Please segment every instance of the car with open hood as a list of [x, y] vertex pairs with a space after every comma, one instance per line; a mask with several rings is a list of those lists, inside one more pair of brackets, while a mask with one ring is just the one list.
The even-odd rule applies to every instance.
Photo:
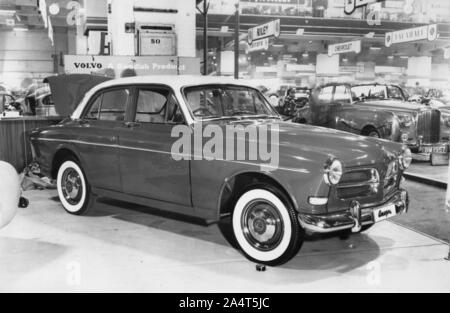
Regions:
[[385, 139], [405, 144], [412, 150], [416, 159], [430, 161], [434, 166], [441, 157], [447, 158], [449, 152], [450, 130], [450, 116], [447, 110], [439, 109], [419, 103], [409, 102], [403, 90], [399, 86], [382, 84], [353, 84], [333, 83], [320, 86], [315, 89], [311, 97], [309, 105], [297, 112], [294, 121], [341, 130], [366, 136]]
[[[59, 124], [34, 131], [30, 137], [35, 160], [40, 164], [42, 172], [56, 179], [59, 197], [64, 208], [70, 214], [81, 215], [88, 212], [98, 196], [113, 198], [187, 216], [199, 218], [210, 224], [217, 223], [226, 239], [252, 261], [270, 265], [280, 265], [294, 257], [302, 246], [306, 233], [362, 232], [376, 223], [406, 212], [408, 208], [408, 193], [402, 186], [402, 175], [411, 162], [411, 152], [400, 144], [373, 139], [335, 130], [284, 122], [258, 90], [242, 81], [219, 77], [177, 76], [153, 76], [118, 79], [99, 84], [80, 97], [72, 93], [72, 97], [64, 99], [65, 91], [63, 81], [49, 79], [54, 96], [58, 93], [54, 88], [61, 89], [55, 100], [70, 101], [75, 96], [83, 99], [70, 116]], [[269, 158], [261, 154], [252, 155], [256, 147], [270, 146]], [[180, 142], [186, 143], [181, 150]]]

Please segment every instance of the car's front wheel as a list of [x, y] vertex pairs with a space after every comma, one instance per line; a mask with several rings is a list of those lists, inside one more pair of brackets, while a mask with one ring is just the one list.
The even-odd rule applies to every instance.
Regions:
[[244, 254], [251, 261], [272, 266], [282, 265], [292, 259], [298, 252], [301, 248], [304, 238], [304, 231], [301, 227], [297, 219], [297, 214], [287, 198], [278, 189], [261, 186], [256, 186], [243, 193], [236, 202], [232, 219], [233, 232], [237, 243]]
[[69, 159], [63, 162], [58, 171], [57, 182], [57, 187], [59, 198], [65, 210], [69, 213], [75, 215], [85, 215], [92, 206], [95, 200], [90, 191], [90, 186], [82, 169], [76, 159]]

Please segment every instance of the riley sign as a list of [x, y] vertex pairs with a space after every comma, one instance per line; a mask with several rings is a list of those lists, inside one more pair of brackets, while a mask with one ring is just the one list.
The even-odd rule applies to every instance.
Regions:
[[273, 37], [278, 38], [280, 35], [281, 31], [280, 24], [280, 19], [252, 28], [248, 29], [248, 42], [250, 45], [255, 41], [267, 38], [269, 38]]

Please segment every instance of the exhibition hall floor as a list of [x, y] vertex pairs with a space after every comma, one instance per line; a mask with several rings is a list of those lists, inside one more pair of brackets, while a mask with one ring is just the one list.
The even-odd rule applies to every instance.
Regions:
[[32, 203], [28, 209], [20, 209], [13, 223], [0, 231], [0, 292], [105, 292], [109, 291], [140, 292], [359, 292], [371, 291], [376, 292], [450, 291], [450, 262], [444, 260], [449, 248], [444, 242], [421, 233], [403, 227], [393, 222], [385, 222], [377, 225], [366, 234], [353, 236], [346, 240], [335, 238], [309, 238], [299, 255], [289, 263], [279, 268], [267, 268], [267, 272], [257, 272], [254, 266], [225, 242], [216, 226], [206, 227], [156, 215], [148, 209], [110, 201], [97, 204], [93, 213], [87, 217], [77, 217], [66, 214], [61, 207], [54, 191], [33, 191], [25, 193]]
[[431, 183], [436, 182], [446, 186], [448, 179], [448, 166], [432, 166], [427, 162], [414, 162], [411, 166], [406, 172], [407, 174], [412, 175], [420, 179], [421, 177], [424, 181], [428, 181]]

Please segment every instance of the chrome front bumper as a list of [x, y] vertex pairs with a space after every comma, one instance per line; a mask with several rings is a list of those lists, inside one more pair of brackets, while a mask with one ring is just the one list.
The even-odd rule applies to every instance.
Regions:
[[363, 226], [370, 225], [375, 223], [375, 219], [373, 215], [374, 210], [381, 209], [391, 205], [395, 205], [397, 215], [408, 213], [409, 203], [408, 194], [406, 190], [399, 190], [387, 201], [381, 205], [377, 205], [362, 207], [360, 205], [357, 201], [353, 201], [348, 210], [344, 212], [326, 215], [317, 215], [299, 214], [298, 219], [302, 227], [307, 231], [315, 233], [330, 233], [345, 230], [351, 230], [354, 232], [359, 232]]

